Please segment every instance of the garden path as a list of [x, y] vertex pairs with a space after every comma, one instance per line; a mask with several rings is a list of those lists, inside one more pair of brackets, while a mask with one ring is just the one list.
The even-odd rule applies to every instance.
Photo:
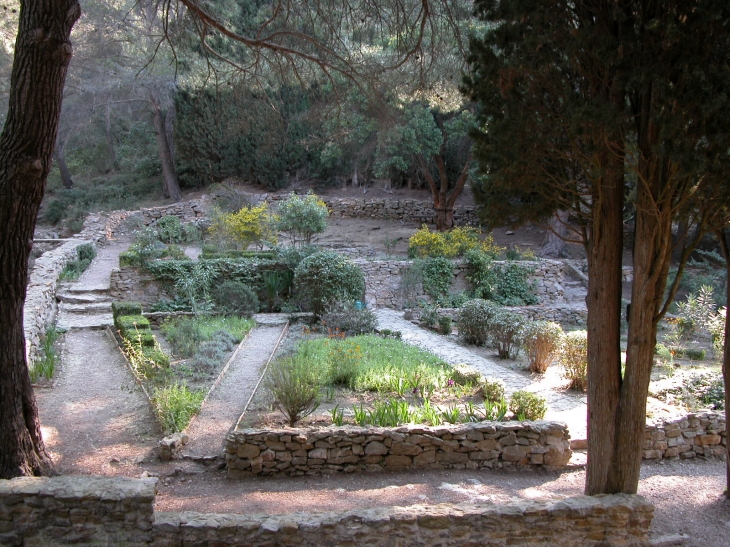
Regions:
[[215, 458], [222, 453], [222, 444], [228, 431], [235, 427], [237, 421], [253, 395], [265, 366], [275, 351], [286, 330], [288, 324], [285, 317], [261, 314], [253, 317], [257, 320], [257, 325], [241, 343], [230, 360], [224, 375], [218, 384], [213, 388], [204, 402], [200, 413], [193, 420], [186, 430], [190, 439], [182, 453], [193, 458]]
[[568, 424], [572, 441], [586, 439], [587, 406], [585, 396], [569, 392], [562, 388], [564, 384], [554, 367], [545, 374], [527, 374], [508, 369], [496, 361], [480, 355], [473, 351], [458, 344], [447, 337], [422, 328], [403, 318], [401, 312], [389, 309], [376, 309], [375, 313], [378, 319], [379, 328], [400, 331], [404, 341], [432, 352], [450, 364], [465, 363], [475, 368], [486, 377], [500, 378], [504, 383], [507, 393], [524, 390], [538, 394], [546, 398], [548, 405], [548, 411], [544, 419], [562, 421]]

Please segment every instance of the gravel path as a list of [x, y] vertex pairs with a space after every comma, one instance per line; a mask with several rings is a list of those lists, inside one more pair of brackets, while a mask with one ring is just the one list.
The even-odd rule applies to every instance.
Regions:
[[243, 341], [230, 363], [227, 372], [218, 385], [214, 388], [205, 402], [200, 413], [189, 426], [186, 431], [190, 439], [184, 450], [185, 454], [194, 457], [214, 457], [221, 454], [222, 444], [228, 431], [235, 426], [238, 419], [252, 395], [261, 375], [261, 369], [270, 358], [285, 330], [286, 324], [256, 326]]

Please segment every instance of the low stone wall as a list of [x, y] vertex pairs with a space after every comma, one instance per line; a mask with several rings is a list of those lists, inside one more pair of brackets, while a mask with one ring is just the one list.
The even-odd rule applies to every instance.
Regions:
[[[369, 306], [402, 309], [404, 302], [403, 293], [401, 287], [401, 279], [403, 274], [411, 265], [413, 261], [403, 260], [367, 260], [361, 259], [354, 262], [364, 271], [366, 281], [365, 298]], [[552, 260], [541, 260], [539, 261], [522, 261], [518, 264], [535, 270], [529, 279], [535, 283], [536, 292], [541, 304], [549, 306], [565, 302], [564, 288], [565, 272], [565, 266], [562, 261]], [[456, 292], [469, 289], [469, 283], [466, 278], [467, 266], [464, 261], [454, 261], [454, 267], [452, 285], [452, 291]], [[421, 290], [415, 297], [425, 297], [425, 293]], [[496, 261], [495, 265], [504, 265], [506, 262]]]
[[26, 299], [24, 307], [24, 331], [27, 361], [30, 365], [34, 362], [39, 351], [40, 341], [46, 330], [53, 322], [57, 313], [56, 290], [59, 276], [69, 262], [76, 259], [76, 248], [82, 244], [89, 243], [96, 245], [105, 240], [107, 217], [103, 215], [90, 215], [85, 221], [81, 232], [59, 246], [44, 253], [36, 259], [31, 272], [26, 292]]
[[66, 476], [50, 478], [21, 478], [0, 482], [0, 544], [11, 547], [72, 544], [84, 547], [107, 545], [170, 547], [244, 547], [358, 545], [414, 547], [474, 547], [487, 544], [512, 546], [559, 545], [566, 547], [612, 545], [631, 547], [645, 545], [655, 508], [639, 495], [579, 496], [551, 502], [521, 501], [517, 503], [496, 505], [492, 503], [423, 505], [404, 507], [383, 507], [342, 512], [237, 515], [184, 512], [153, 512], [157, 478], [133, 479], [120, 477]]
[[[398, 220], [421, 223], [433, 223], [435, 215], [432, 202], [412, 199], [398, 199], [376, 198], [368, 199], [346, 198], [339, 198], [320, 196], [321, 200], [326, 204], [332, 217], [339, 218], [364, 218]], [[474, 206], [468, 206], [456, 205], [454, 212], [455, 225], [466, 225], [479, 226], [479, 221], [477, 210]], [[255, 204], [265, 202], [274, 204], [287, 198], [289, 195], [278, 195], [245, 193], [243, 194], [250, 203]]]
[[144, 208], [139, 211], [143, 224], [147, 226], [166, 216], [175, 216], [184, 222], [189, 222], [206, 215], [208, 210], [208, 202], [203, 199], [174, 203], [169, 205], [152, 208]]
[[677, 419], [651, 421], [647, 423], [643, 450], [643, 459], [677, 458], [686, 459], [698, 456], [713, 457], [723, 457], [726, 453], [727, 441], [726, 418], [724, 412], [705, 412], [697, 414], [693, 413]]
[[484, 422], [433, 427], [416, 425], [407, 425], [395, 428], [349, 426], [305, 429], [283, 429], [277, 430], [245, 429], [228, 434], [225, 442], [226, 462], [229, 477], [237, 478], [252, 475], [309, 475], [371, 471], [417, 469], [460, 469], [501, 468], [521, 466], [538, 467], [559, 467], [567, 464], [572, 456], [567, 428], [564, 423], [539, 421], [515, 423]]
[[123, 545], [127, 547], [145, 546], [151, 544], [157, 478], [138, 479], [85, 476], [64, 476], [51, 478], [26, 477], [9, 480], [0, 480], [0, 544], [6, 546], [44, 546], [68, 544], [81, 545]]

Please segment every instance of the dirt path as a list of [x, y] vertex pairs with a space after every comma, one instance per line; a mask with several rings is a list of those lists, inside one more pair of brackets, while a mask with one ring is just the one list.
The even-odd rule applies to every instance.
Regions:
[[73, 329], [65, 335], [62, 352], [62, 366], [53, 388], [36, 390], [44, 438], [59, 472], [72, 474], [137, 475], [141, 472], [137, 464], [152, 458], [152, 451], [161, 436], [147, 401], [137, 386], [116, 346], [105, 331], [81, 329]]

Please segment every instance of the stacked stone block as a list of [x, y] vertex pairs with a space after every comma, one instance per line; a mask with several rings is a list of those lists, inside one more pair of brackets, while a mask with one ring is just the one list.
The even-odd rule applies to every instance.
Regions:
[[226, 462], [229, 477], [237, 478], [252, 475], [290, 475], [294, 476], [371, 471], [418, 469], [464, 469], [526, 467], [559, 467], [567, 464], [572, 456], [567, 428], [563, 423], [538, 421], [517, 423], [486, 422], [438, 426], [408, 425], [396, 428], [344, 426], [340, 427], [268, 430], [260, 429], [244, 429], [229, 434], [225, 441]]
[[699, 414], [691, 413], [683, 417], [669, 420], [658, 420], [647, 424], [645, 435], [643, 457], [647, 459], [677, 458], [684, 459], [693, 458], [698, 456], [711, 457], [724, 457], [726, 453], [727, 441], [726, 420], [725, 413], [719, 412], [704, 412]]

